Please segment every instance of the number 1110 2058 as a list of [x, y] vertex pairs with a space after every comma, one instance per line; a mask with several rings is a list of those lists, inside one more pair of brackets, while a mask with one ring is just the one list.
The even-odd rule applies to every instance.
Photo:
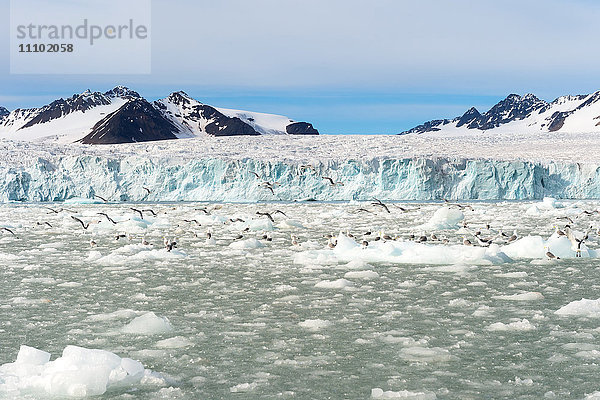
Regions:
[[22, 53], [70, 53], [74, 51], [73, 44], [41, 44], [36, 43], [32, 44], [19, 44], [19, 52]]

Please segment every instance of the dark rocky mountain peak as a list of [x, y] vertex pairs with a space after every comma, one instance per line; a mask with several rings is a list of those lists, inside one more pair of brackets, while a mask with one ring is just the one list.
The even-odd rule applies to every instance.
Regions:
[[318, 130], [314, 128], [312, 124], [305, 122], [295, 122], [286, 126], [286, 133], [296, 135], [319, 135]]
[[7, 110], [9, 109], [3, 108], [5, 107], [0, 106], [0, 119], [10, 114], [11, 113]]
[[475, 120], [476, 120], [482, 117], [480, 113], [475, 107], [472, 107], [459, 118], [456, 126], [459, 127], [469, 124]]
[[560, 96], [550, 103], [551, 107], [553, 105], [560, 105], [569, 102], [576, 101], [580, 101], [584, 99], [590, 95], [566, 95], [564, 96]]
[[108, 91], [104, 93], [105, 96], [111, 98], [122, 98], [131, 100], [134, 99], [141, 99], [142, 97], [135, 91], [128, 88], [124, 86], [119, 85]]
[[21, 129], [33, 126], [37, 124], [48, 122], [52, 120], [60, 118], [68, 114], [78, 111], [86, 112], [88, 110], [97, 106], [111, 104], [110, 99], [98, 92], [92, 92], [87, 90], [80, 94], [75, 94], [71, 97], [66, 99], [61, 98], [39, 109], [37, 115], [27, 122]]
[[128, 102], [116, 111], [108, 115], [94, 126], [89, 134], [79, 141], [83, 144], [112, 144], [177, 139], [178, 128], [169, 120], [165, 118], [154, 106], [143, 99], [136, 99]]
[[[600, 90], [590, 95], [566, 96], [559, 97], [551, 104], [562, 104], [568, 101], [581, 101], [585, 99], [579, 106], [572, 110], [566, 111], [558, 111], [553, 113], [546, 121], [548, 121], [548, 131], [553, 132], [560, 130], [564, 125], [566, 119], [570, 116], [583, 108], [591, 106], [600, 100]], [[600, 125], [599, 122], [596, 126]], [[600, 119], [599, 115], [597, 119]]]
[[178, 91], [170, 94], [166, 99], [166, 101], [175, 105], [187, 107], [191, 106], [192, 104], [197, 105], [201, 103], [191, 97], [183, 91]]
[[486, 130], [495, 128], [506, 123], [525, 118], [533, 112], [546, 108], [548, 103], [539, 99], [533, 94], [527, 94], [522, 97], [516, 94], [511, 94], [495, 105], [487, 112], [480, 117], [472, 121], [467, 128]]
[[580, 109], [589, 106], [599, 101], [600, 99], [600, 91], [598, 91], [588, 96], [589, 97], [577, 108]]
[[440, 126], [446, 125], [452, 122], [454, 120], [445, 119], [441, 120], [434, 120], [426, 122], [411, 129], [400, 134], [418, 133], [416, 134], [439, 131], [441, 130]]

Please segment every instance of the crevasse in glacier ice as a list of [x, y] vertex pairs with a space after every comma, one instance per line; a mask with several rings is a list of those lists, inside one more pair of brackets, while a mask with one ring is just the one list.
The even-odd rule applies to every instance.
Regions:
[[[218, 158], [211, 158], [169, 163], [136, 156], [115, 159], [84, 155], [60, 157], [51, 161], [41, 158], [27, 167], [0, 167], [0, 200], [5, 201], [61, 201], [73, 198], [92, 198], [97, 195], [116, 201], [229, 201], [233, 202], [282, 200], [287, 201], [310, 199], [326, 201], [341, 200], [369, 200], [374, 197], [391, 200], [467, 199], [472, 200], [523, 199], [539, 199], [549, 195], [558, 198], [600, 199], [600, 167], [590, 164], [564, 163], [542, 163], [515, 161], [411, 158], [400, 159], [344, 160], [329, 160], [314, 164], [314, 169], [301, 169], [299, 164], [279, 161], [274, 162], [245, 159], [232, 161]], [[274, 194], [259, 185], [264, 180], [281, 184], [274, 187]], [[331, 186], [322, 176], [330, 177], [344, 184]], [[257, 178], [252, 172], [256, 172], [262, 179]]]

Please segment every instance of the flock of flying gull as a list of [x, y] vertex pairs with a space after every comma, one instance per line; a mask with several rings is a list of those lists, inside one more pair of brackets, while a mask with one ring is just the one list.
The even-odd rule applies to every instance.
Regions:
[[[258, 186], [270, 191], [275, 196], [275, 188], [282, 185], [278, 182], [273, 182], [266, 180], [257, 173], [251, 170], [249, 174], [253, 174], [257, 179], [262, 181]], [[302, 175], [307, 171], [309, 171], [314, 174], [317, 172], [314, 166], [309, 164], [305, 164], [299, 166], [296, 172], [297, 176]], [[344, 186], [343, 182], [335, 180], [333, 178], [326, 176], [321, 176], [322, 179], [328, 182], [329, 186], [333, 187], [338, 186]]]
[[[488, 247], [492, 244], [508, 244], [516, 241], [519, 237], [516, 230], [511, 234], [493, 228], [488, 224], [480, 228], [471, 228], [475, 224], [468, 223], [464, 220], [461, 228], [454, 232], [459, 240], [454, 240], [452, 244], [460, 244], [460, 237], [464, 246], [475, 246]], [[378, 241], [410, 240], [419, 243], [426, 243], [448, 244], [452, 241], [446, 236], [434, 232], [418, 234], [412, 233], [392, 236], [381, 231], [377, 232], [369, 231], [356, 235], [347, 231], [346, 236], [353, 238], [365, 248], [369, 247], [369, 242]], [[583, 237], [577, 238], [571, 227], [575, 224], [575, 220], [591, 216], [600, 212], [600, 211], [585, 211], [573, 218], [567, 216], [559, 217], [558, 220], [564, 220], [568, 223], [562, 228], [555, 226], [555, 234], [568, 238], [577, 257], [581, 257], [581, 250], [582, 246], [594, 230], [590, 225]], [[393, 203], [385, 203], [375, 197], [369, 204], [349, 211], [354, 214], [366, 213], [375, 216], [377, 211], [392, 214], [391, 209], [404, 213], [420, 210], [420, 207], [409, 208]], [[91, 224], [99, 224], [103, 218], [89, 221], [84, 221], [77, 211], [64, 208], [43, 207], [49, 214], [70, 213], [73, 220], [80, 224], [82, 229], [87, 231]], [[158, 213], [150, 208], [141, 208], [128, 207], [131, 211], [137, 214], [142, 221], [145, 216], [157, 217]], [[266, 218], [271, 222], [275, 224], [275, 215], [280, 214], [287, 218], [287, 214], [279, 209], [271, 212], [260, 210], [254, 214]], [[462, 211], [474, 211], [473, 206], [449, 202], [443, 198], [444, 206], [450, 208], [456, 208]], [[164, 248], [169, 252], [177, 247], [177, 240], [164, 237], [163, 242]], [[232, 238], [233, 241], [241, 240], [252, 234], [250, 227], [247, 227]], [[328, 247], [335, 248], [337, 244], [337, 238], [332, 234], [324, 235]], [[216, 244], [212, 229], [210, 228], [204, 233], [206, 244]], [[109, 223], [116, 225], [125, 221], [117, 221], [105, 212], [98, 212], [97, 215], [106, 219]], [[214, 211], [219, 210], [222, 206], [216, 205], [210, 210], [206, 207], [193, 209], [209, 215]], [[272, 233], [263, 231], [257, 239], [269, 242], [273, 240]], [[273, 192], [278, 183], [265, 181], [259, 185]], [[134, 240], [133, 235], [122, 233], [114, 235], [115, 240], [125, 239]], [[14, 229], [0, 226], [0, 233], [5, 232], [18, 238], [17, 233]], [[184, 219], [181, 221], [199, 227], [203, 225], [197, 219]], [[295, 246], [301, 246], [298, 236], [291, 234], [291, 244]], [[224, 223], [246, 222], [243, 218], [228, 218]], [[329, 177], [323, 176], [332, 186], [344, 184]], [[547, 247], [546, 256], [550, 259], [559, 259]], [[54, 227], [47, 220], [35, 223], [39, 226]], [[314, 167], [307, 165], [302, 165], [300, 171], [310, 170], [314, 171]], [[142, 245], [152, 245], [142, 236], [141, 241]], [[94, 196], [106, 203], [110, 203], [106, 198], [96, 195]], [[93, 247], [97, 245], [96, 241], [92, 238], [89, 245]], [[202, 237], [189, 229], [196, 238]], [[187, 234], [184, 229], [178, 233]], [[150, 189], [144, 188], [150, 195]], [[259, 174], [252, 172], [259, 179]], [[165, 210], [160, 214], [167, 214]]]
[[[493, 243], [499, 242], [506, 244], [516, 241], [519, 237], [515, 229], [512, 235], [507, 234], [501, 231], [494, 231], [488, 223], [484, 228], [490, 233], [495, 234], [495, 236], [488, 238], [481, 237], [481, 229], [474, 231], [470, 230], [467, 223], [463, 221], [463, 226], [459, 233], [468, 234], [474, 238], [474, 241], [463, 235], [463, 245], [468, 246], [479, 245], [477, 246], [488, 247]], [[591, 225], [585, 234], [582, 238], [577, 238], [573, 232], [570, 225], [566, 225], [563, 230], [555, 226], [555, 233], [560, 236], [566, 236], [572, 244], [572, 248], [576, 253], [576, 257], [581, 257], [581, 248], [584, 242], [589, 239], [589, 234], [594, 230]], [[439, 239], [435, 233], [428, 235], [421, 235], [417, 236], [412, 234], [407, 238], [417, 242], [440, 241], [444, 244], [449, 244], [448, 238]], [[274, 188], [281, 185], [277, 182], [263, 181], [258, 185], [270, 191], [274, 195]], [[308, 170], [315, 175], [316, 171], [314, 166], [306, 164], [298, 167], [297, 175], [303, 174]], [[444, 203], [449, 206], [453, 206], [457, 207], [461, 210], [473, 210], [472, 206], [455, 203], [451, 204], [448, 200], [443, 199]], [[391, 214], [389, 207], [381, 201], [375, 198], [370, 205], [381, 208]], [[327, 176], [320, 177], [329, 183], [330, 186], [344, 186], [344, 183]], [[394, 237], [381, 233], [375, 237], [371, 240], [399, 240], [399, 236]], [[328, 240], [328, 246], [333, 249], [336, 245], [336, 240], [334, 235], [325, 235]], [[367, 248], [372, 232], [366, 232], [362, 241], [362, 246]], [[550, 259], [560, 259], [552, 253], [549, 248], [546, 248], [546, 256]], [[395, 204], [391, 204], [403, 213], [411, 210]], [[590, 216], [600, 212], [600, 211], [583, 211], [582, 215]], [[373, 212], [365, 208], [360, 208], [355, 212], [364, 212], [374, 214]], [[298, 245], [298, 238], [292, 234], [292, 243]], [[571, 225], [575, 222], [569, 217], [562, 217], [558, 219], [567, 219]], [[260, 175], [252, 171], [251, 172], [258, 179], [263, 179]], [[348, 233], [349, 237], [355, 238], [353, 234]], [[597, 233], [600, 236], [600, 227]], [[269, 218], [274, 222], [270, 215]]]

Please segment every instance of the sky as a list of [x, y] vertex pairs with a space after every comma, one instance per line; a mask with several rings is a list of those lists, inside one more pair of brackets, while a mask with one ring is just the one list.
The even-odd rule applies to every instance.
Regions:
[[[600, 89], [600, 43], [596, 29], [600, 14], [600, 2], [589, 0], [507, 0], [503, 1], [431, 0], [410, 1], [398, 0], [183, 0], [151, 0], [151, 74], [82, 74], [22, 75], [10, 73], [10, 0], [0, 0], [0, 105], [10, 109], [43, 105], [53, 100], [86, 90], [105, 91], [117, 85], [129, 86], [151, 101], [165, 96], [174, 91], [182, 90], [202, 102], [216, 106], [287, 115], [292, 119], [312, 122], [317, 129], [326, 134], [397, 133], [429, 120], [459, 116], [473, 105], [483, 112], [511, 93], [532, 93], [548, 101], [565, 94], [590, 93]], [[52, 0], [52, 6], [67, 13], [74, 0]], [[128, 63], [128, 55], [119, 54], [122, 63]]]

